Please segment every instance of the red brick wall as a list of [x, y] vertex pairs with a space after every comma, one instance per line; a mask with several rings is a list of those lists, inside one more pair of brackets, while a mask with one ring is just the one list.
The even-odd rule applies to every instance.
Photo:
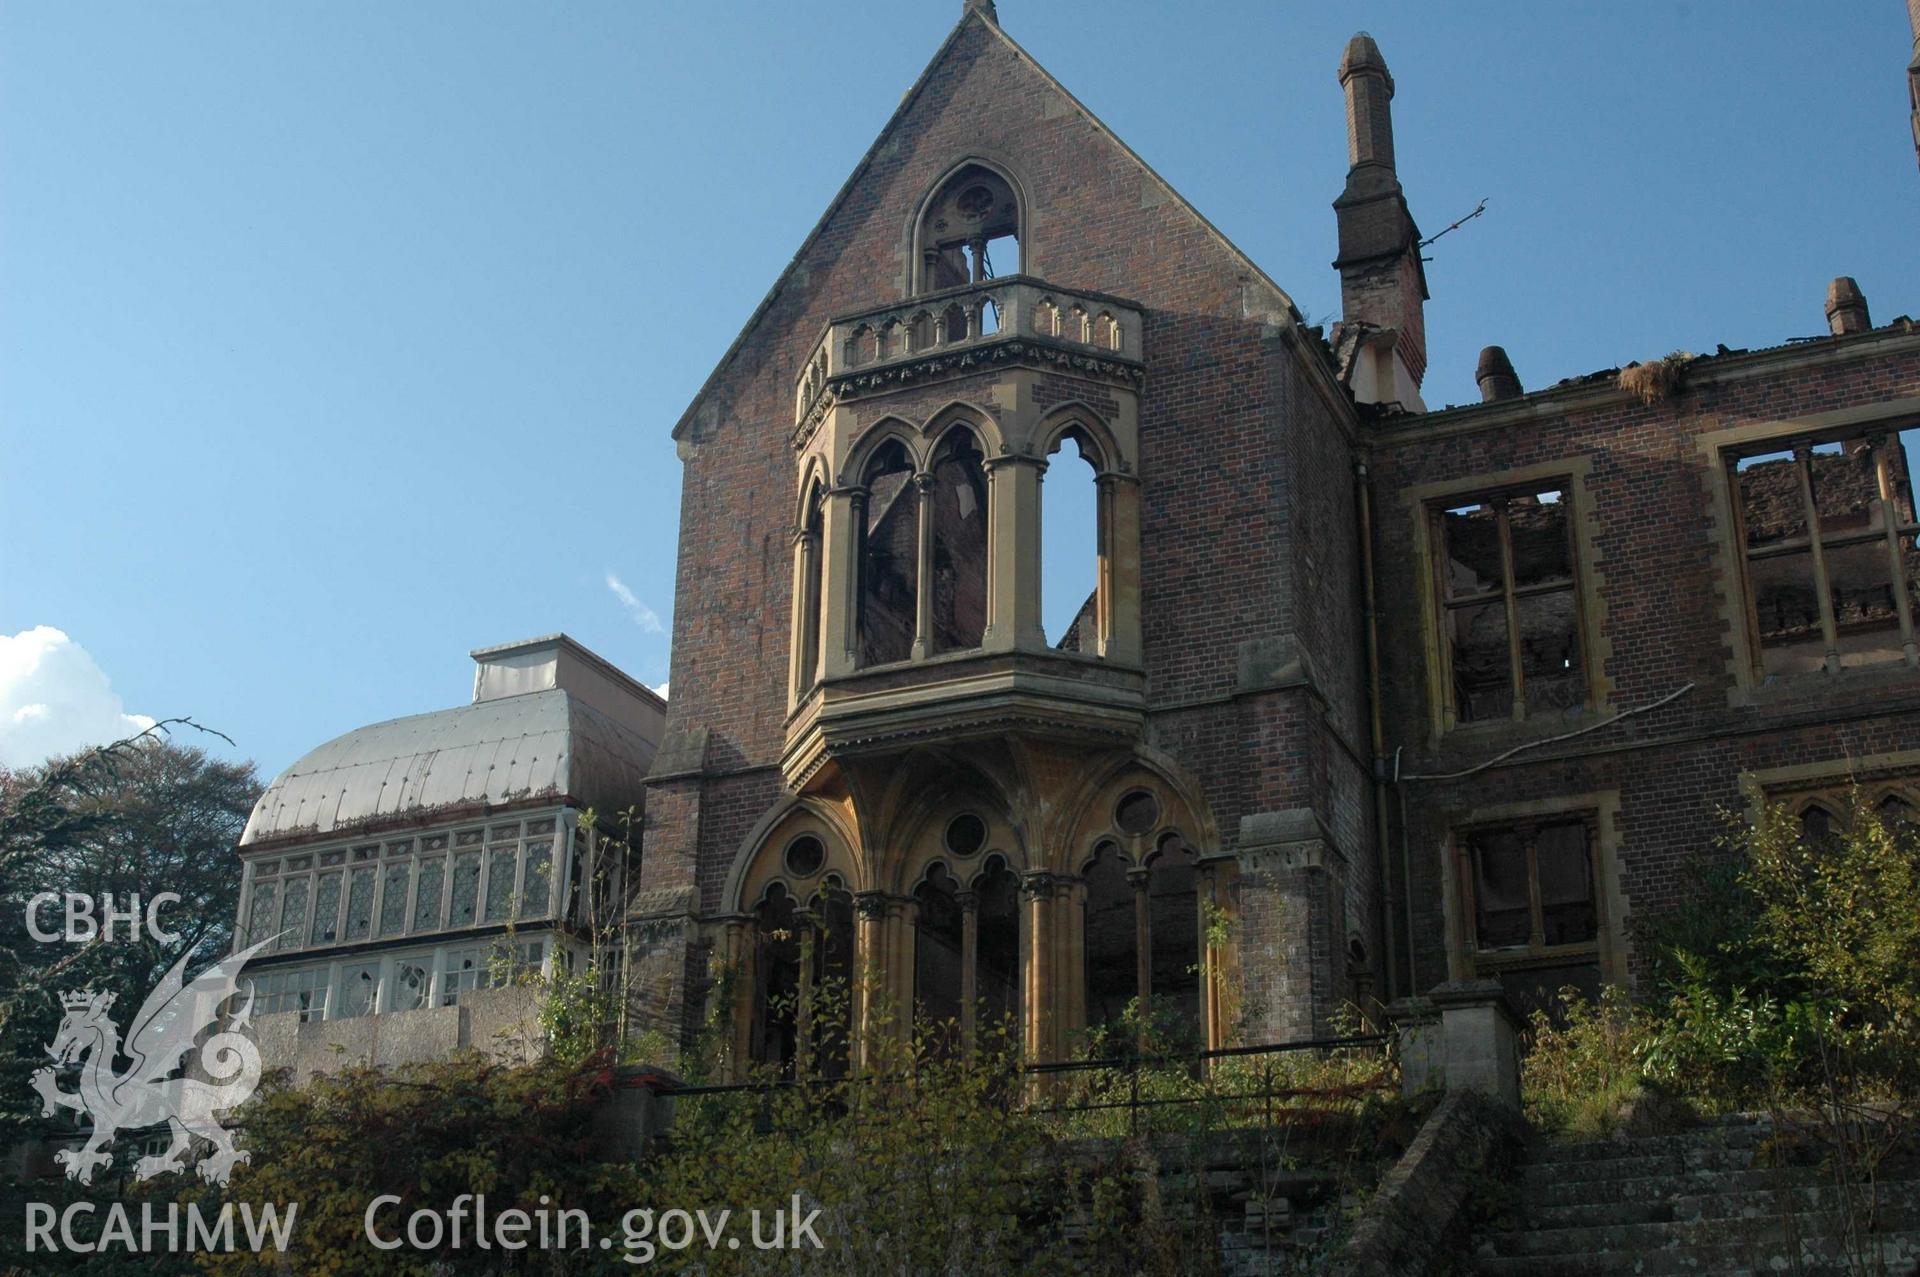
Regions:
[[[1350, 464], [1332, 407], [1311, 388], [1302, 359], [1267, 322], [1285, 301], [992, 30], [968, 22], [680, 434], [684, 475], [669, 728], [709, 727], [708, 773], [729, 775], [703, 784], [698, 874], [705, 909], [724, 909], [718, 890], [741, 838], [778, 795], [777, 759], [784, 738], [791, 566], [788, 532], [797, 477], [791, 448], [794, 376], [828, 319], [902, 297], [908, 226], [921, 199], [955, 163], [973, 154], [993, 159], [1019, 177], [1029, 201], [1023, 270], [1058, 285], [1132, 298], [1148, 308], [1141, 426], [1143, 638], [1153, 716], [1149, 737], [1201, 778], [1223, 837], [1231, 841], [1243, 811], [1312, 803], [1364, 860], [1365, 768], [1336, 750], [1304, 692], [1270, 692], [1235, 700], [1240, 646], [1301, 630], [1342, 733], [1365, 749]], [[1300, 549], [1293, 527], [1310, 525], [1316, 544]]]
[[[1920, 747], [1920, 673], [1847, 673], [1788, 701], [1765, 693], [1752, 705], [1730, 706], [1729, 660], [1745, 636], [1729, 632], [1720, 607], [1738, 564], [1715, 539], [1698, 437], [1707, 432], [1920, 395], [1920, 356], [1913, 343], [1862, 358], [1860, 339], [1760, 355], [1699, 360], [1683, 393], [1651, 406], [1621, 395], [1603, 396], [1531, 419], [1478, 429], [1475, 423], [1510, 408], [1501, 404], [1386, 421], [1372, 433], [1389, 746], [1404, 745], [1403, 768], [1408, 773], [1447, 773], [1478, 764], [1508, 748], [1598, 721], [1595, 715], [1520, 725], [1474, 725], [1434, 742], [1429, 735], [1429, 691], [1422, 653], [1420, 592], [1430, 587], [1414, 573], [1414, 515], [1400, 499], [1400, 490], [1579, 457], [1591, 463], [1585, 498], [1597, 518], [1598, 575], [1614, 710], [1649, 704], [1691, 681], [1697, 690], [1665, 708], [1514, 759], [1463, 781], [1406, 784], [1422, 986], [1445, 977], [1439, 874], [1442, 850], [1459, 815], [1473, 807], [1616, 789], [1620, 791], [1621, 881], [1631, 915], [1643, 916], [1685, 904], [1685, 863], [1724, 831], [1716, 807], [1743, 808], [1739, 772]], [[1824, 366], [1783, 367], [1805, 358], [1833, 360]]]

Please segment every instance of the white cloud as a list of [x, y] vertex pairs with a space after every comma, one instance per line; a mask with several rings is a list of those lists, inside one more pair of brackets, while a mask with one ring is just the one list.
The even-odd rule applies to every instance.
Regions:
[[127, 713], [121, 699], [90, 654], [60, 629], [40, 625], [11, 636], [0, 634], [0, 765], [15, 768], [37, 765], [51, 756], [131, 736], [154, 724], [150, 717]]
[[669, 695], [669, 681], [664, 681], [659, 685], [649, 688], [665, 700]]
[[605, 577], [606, 586], [638, 626], [645, 632], [657, 634], [663, 632], [663, 625], [657, 614], [634, 594], [632, 590], [610, 570]]

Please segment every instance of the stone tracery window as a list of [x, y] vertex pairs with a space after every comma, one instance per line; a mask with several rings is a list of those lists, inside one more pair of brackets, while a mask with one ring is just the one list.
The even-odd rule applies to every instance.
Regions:
[[955, 427], [938, 443], [926, 472], [918, 472], [907, 446], [897, 438], [883, 443], [868, 461], [863, 475], [857, 628], [860, 664], [864, 667], [977, 648], [983, 641], [987, 617], [988, 493], [982, 449], [970, 429]]
[[976, 283], [1021, 270], [1021, 212], [1018, 198], [1008, 179], [985, 165], [969, 162], [948, 177], [927, 203], [914, 234], [920, 263], [917, 291], [925, 293]]
[[794, 692], [802, 696], [818, 682], [823, 646], [822, 634], [823, 618], [823, 545], [824, 523], [823, 498], [818, 480], [809, 483], [796, 536]]
[[864, 523], [861, 540], [858, 626], [861, 665], [884, 664], [908, 659], [912, 654], [919, 589], [919, 493], [913, 460], [903, 443], [892, 439], [875, 452], [864, 473]]

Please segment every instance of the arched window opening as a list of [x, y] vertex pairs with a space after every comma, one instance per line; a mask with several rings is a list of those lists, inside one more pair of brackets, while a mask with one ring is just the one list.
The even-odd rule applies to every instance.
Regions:
[[858, 627], [862, 666], [906, 660], [912, 655], [918, 592], [918, 495], [912, 459], [903, 444], [896, 439], [883, 444], [868, 464], [862, 481], [866, 491], [862, 532]]
[[1119, 1023], [1128, 1005], [1139, 996], [1138, 936], [1144, 918], [1136, 904], [1136, 886], [1129, 876], [1130, 863], [1116, 844], [1103, 842], [1085, 869], [1085, 959], [1088, 1028], [1094, 1030]]
[[1013, 189], [1003, 176], [980, 164], [967, 164], [951, 175], [928, 202], [917, 230], [916, 239], [921, 260], [920, 291], [929, 292], [975, 283], [1021, 270], [1019, 203]]
[[1841, 823], [1832, 811], [1820, 803], [1809, 803], [1800, 813], [1799, 821], [1802, 839], [1809, 844], [1824, 843], [1834, 836]]
[[979, 312], [978, 333], [983, 336], [998, 333], [1000, 325], [998, 307], [991, 297], [982, 300]]
[[1916, 826], [1916, 814], [1914, 806], [1899, 794], [1889, 793], [1882, 797], [1874, 809], [1882, 824], [1895, 833], [1907, 832]]
[[943, 865], [935, 864], [913, 894], [917, 903], [914, 970], [915, 1026], [936, 1054], [951, 1054], [959, 1045], [962, 1016], [965, 928], [958, 884]]
[[1076, 429], [1063, 436], [1050, 459], [1042, 486], [1042, 618], [1047, 640], [1056, 650], [1095, 655], [1101, 654], [1101, 613], [1100, 584], [1104, 577], [1105, 546], [1101, 523], [1096, 455], [1090, 443]]
[[976, 933], [975, 972], [975, 1005], [976, 1042], [983, 1040], [982, 1036], [1014, 1032], [1009, 1021], [1019, 1013], [1019, 915], [1018, 880], [1003, 858], [991, 855], [981, 875], [974, 880], [973, 903]]
[[810, 1009], [810, 1044], [816, 1069], [826, 1078], [844, 1077], [850, 1068], [852, 1037], [851, 1005], [854, 970], [855, 923], [852, 895], [833, 876], [811, 900], [813, 932], [813, 992]]
[[824, 525], [821, 490], [817, 482], [811, 484], [803, 509], [803, 518], [796, 545], [797, 567], [796, 574], [795, 693], [803, 696], [817, 683], [822, 649], [822, 593], [823, 533]]
[[1177, 834], [1165, 835], [1148, 860], [1149, 880], [1150, 985], [1156, 1015], [1196, 1030], [1199, 1026], [1201, 965], [1198, 882], [1192, 851]]
[[801, 998], [801, 929], [795, 901], [782, 884], [772, 884], [755, 912], [754, 1005], [750, 1055], [757, 1062], [778, 1065], [783, 1076], [791, 1076], [798, 1056], [798, 1029]]
[[970, 431], [951, 431], [935, 455], [932, 472], [931, 508], [932, 555], [931, 650], [935, 652], [972, 649], [983, 642], [987, 607], [987, 490], [983, 456]]

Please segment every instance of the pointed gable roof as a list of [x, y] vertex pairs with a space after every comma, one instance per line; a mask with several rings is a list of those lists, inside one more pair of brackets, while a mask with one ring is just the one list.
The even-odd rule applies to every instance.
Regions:
[[990, 14], [990, 7], [969, 4], [821, 215], [694, 396], [672, 430], [672, 438], [681, 439], [702, 406], [839, 211], [914, 108], [925, 89], [952, 55], [957, 43], [970, 24], [978, 24], [1082, 116], [1177, 207], [1193, 219], [1218, 246], [1244, 267], [1251, 279], [1272, 293], [1277, 307], [1295, 328], [1303, 327], [1298, 309], [1288, 294], [1258, 265], [1002, 28]]

